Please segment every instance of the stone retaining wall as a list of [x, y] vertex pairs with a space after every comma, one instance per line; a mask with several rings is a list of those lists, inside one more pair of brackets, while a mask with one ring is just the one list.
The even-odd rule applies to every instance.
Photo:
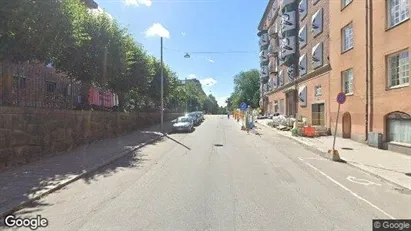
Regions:
[[[0, 107], [0, 167], [22, 164], [41, 158], [47, 155], [54, 155], [94, 141], [120, 136], [156, 124], [160, 122], [160, 113], [131, 113], [84, 111], [60, 110], [33, 108], [15, 107]], [[181, 114], [169, 113], [165, 115], [165, 121], [172, 120]]]

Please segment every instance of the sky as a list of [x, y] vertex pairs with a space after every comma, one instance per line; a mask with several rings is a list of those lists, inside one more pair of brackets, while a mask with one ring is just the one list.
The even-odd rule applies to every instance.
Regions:
[[[233, 78], [237, 73], [254, 68], [259, 68], [259, 53], [257, 29], [268, 0], [129, 0], [95, 0], [99, 5], [99, 7], [118, 21], [120, 25], [126, 27], [137, 43], [141, 44], [148, 53], [160, 59], [160, 36], [164, 37], [164, 43], [163, 57], [164, 61], [181, 79], [190, 78], [197, 78], [202, 83], [204, 91], [215, 96], [220, 106], [225, 106], [225, 100], [234, 90]], [[189, 53], [191, 58], [184, 58], [185, 53]], [[228, 53], [240, 51], [247, 53]], [[206, 54], [201, 52], [217, 52]]]

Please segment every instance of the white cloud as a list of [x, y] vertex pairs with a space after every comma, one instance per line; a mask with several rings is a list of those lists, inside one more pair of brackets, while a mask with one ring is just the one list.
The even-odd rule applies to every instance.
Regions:
[[210, 87], [216, 84], [218, 82], [215, 79], [211, 78], [203, 78], [205, 79], [201, 79], [199, 80], [203, 87]]
[[194, 74], [190, 74], [189, 76], [188, 74], [188, 79], [192, 79], [196, 78], [196, 75]]
[[211, 59], [208, 59], [209, 62], [214, 63], [215, 61], [214, 60], [210, 58]]
[[225, 97], [219, 97], [216, 99], [219, 106], [225, 107], [226, 105], [226, 101], [228, 98], [228, 96], [223, 96]]
[[152, 26], [145, 31], [145, 36], [148, 37], [152, 37], [157, 36], [165, 38], [169, 38], [170, 36], [170, 34], [168, 30], [163, 27], [160, 23], [154, 23]]
[[144, 6], [150, 7], [152, 5], [152, 1], [150, 0], [123, 0], [123, 3], [127, 6], [137, 6], [137, 7], [141, 5], [146, 5]]
[[185, 32], [181, 32], [181, 34], [184, 38], [186, 35], [186, 33]]

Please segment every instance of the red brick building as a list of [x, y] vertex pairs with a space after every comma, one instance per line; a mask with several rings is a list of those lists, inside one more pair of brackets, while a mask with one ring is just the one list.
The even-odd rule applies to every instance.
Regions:
[[[363, 1], [351, 0], [328, 1], [322, 0], [283, 0], [279, 2], [272, 0], [268, 4], [258, 28], [260, 37], [261, 91], [260, 105], [267, 114], [277, 113], [298, 118], [306, 118], [307, 123], [334, 132], [338, 107], [336, 97], [339, 92], [344, 92], [348, 98], [342, 106], [338, 124], [337, 135], [368, 143], [373, 146], [411, 154], [411, 104], [408, 99], [411, 95], [410, 79], [409, 75], [411, 23], [409, 22], [410, 0]], [[298, 40], [294, 42], [289, 39], [285, 42], [280, 41], [296, 35], [294, 27], [298, 27]], [[297, 65], [294, 76], [289, 76], [292, 64]], [[269, 60], [268, 66], [264, 60], [265, 49]], [[267, 48], [264, 41], [266, 37], [270, 44]], [[282, 52], [288, 52], [288, 57], [284, 58]], [[293, 51], [295, 43], [297, 48]]]
[[[261, 105], [268, 114], [278, 113], [296, 118], [304, 118], [312, 125], [325, 128], [330, 126], [329, 119], [329, 75], [330, 69], [328, 53], [329, 47], [329, 5], [329, 1], [323, 0], [319, 1], [301, 0], [303, 1], [287, 0], [280, 3], [276, 1], [270, 1], [259, 26], [260, 34], [262, 39], [266, 30], [270, 41], [268, 52], [270, 62], [268, 66], [270, 74], [267, 82], [262, 74], [262, 96]], [[260, 41], [260, 46], [264, 49], [264, 44]], [[260, 62], [263, 57], [260, 52]], [[265, 65], [262, 61], [262, 70]]]
[[[360, 141], [367, 141], [372, 145], [405, 153], [411, 154], [411, 103], [408, 99], [411, 95], [409, 72], [409, 65], [410, 61], [409, 54], [411, 43], [411, 25], [409, 21], [410, 4], [409, 0], [399, 1], [394, 0], [380, 1], [365, 0], [367, 1], [346, 0], [342, 2], [330, 1], [330, 24], [332, 25], [330, 33], [331, 49], [330, 57], [332, 65], [331, 88], [333, 95], [340, 90], [347, 94], [347, 99], [345, 104], [341, 106], [341, 115], [337, 134]], [[336, 118], [337, 105], [334, 101], [331, 106], [333, 126]]]

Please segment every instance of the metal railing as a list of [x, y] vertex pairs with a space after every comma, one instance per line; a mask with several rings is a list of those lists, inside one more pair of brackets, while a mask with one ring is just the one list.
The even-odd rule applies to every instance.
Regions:
[[52, 108], [71, 109], [75, 107], [80, 90], [80, 84], [64, 75], [65, 74], [58, 73], [52, 68], [36, 63], [22, 63], [16, 64], [15, 63], [0, 63], [0, 106], [7, 106], [35, 107], [44, 108]]

